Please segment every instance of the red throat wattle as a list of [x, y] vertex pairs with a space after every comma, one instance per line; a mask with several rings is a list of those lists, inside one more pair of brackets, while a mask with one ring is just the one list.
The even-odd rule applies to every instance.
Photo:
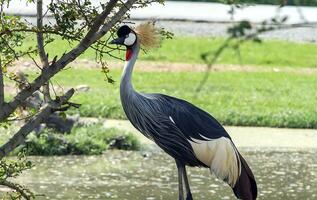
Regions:
[[131, 50], [133, 49], [127, 49], [126, 54], [126, 61], [130, 60], [132, 56], [133, 51]]

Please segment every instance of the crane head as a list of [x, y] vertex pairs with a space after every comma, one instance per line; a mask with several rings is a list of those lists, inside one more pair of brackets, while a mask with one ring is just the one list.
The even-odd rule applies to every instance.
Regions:
[[128, 48], [130, 48], [135, 45], [138, 40], [142, 48], [143, 48], [147, 50], [158, 47], [160, 43], [162, 38], [160, 34], [161, 30], [155, 27], [155, 24], [150, 22], [146, 22], [146, 23], [139, 24], [138, 26], [133, 29], [126, 25], [124, 25], [119, 28], [117, 32], [118, 38], [111, 41], [110, 44], [124, 45]]
[[110, 44], [125, 45], [126, 47], [130, 47], [134, 45], [137, 39], [137, 35], [136, 34], [129, 26], [125, 25], [123, 25], [118, 29], [117, 34], [118, 38], [115, 39], [110, 42]]

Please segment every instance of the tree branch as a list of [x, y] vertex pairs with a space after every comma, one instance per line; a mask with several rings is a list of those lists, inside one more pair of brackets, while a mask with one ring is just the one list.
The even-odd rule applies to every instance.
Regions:
[[90, 30], [78, 45], [73, 49], [67, 53], [62, 56], [58, 61], [54, 62], [47, 68], [42, 71], [41, 75], [36, 78], [28, 87], [20, 91], [14, 98], [14, 99], [4, 106], [3, 113], [0, 113], [0, 121], [1, 121], [8, 117], [15, 109], [44, 84], [57, 73], [61, 70], [68, 64], [74, 60], [82, 53], [92, 44], [106, 34], [115, 23], [117, 23], [132, 6], [137, 0], [128, 0], [110, 20], [98, 31], [100, 27], [104, 22], [106, 18], [111, 12], [115, 6], [118, 0], [111, 0], [107, 5], [105, 9], [97, 18], [94, 22]]
[[[97, 41], [95, 40], [97, 39], [93, 39], [93, 37], [99, 29], [104, 22], [105, 20], [110, 14], [113, 9], [116, 5], [118, 1], [119, 0], [110, 0], [103, 12], [98, 16], [90, 28], [89, 32], [86, 35], [82, 40], [77, 47], [79, 47], [81, 46], [85, 48], [86, 49], [92, 44]], [[135, 1], [137, 0], [132, 0]]]
[[[26, 88], [22, 90], [7, 104], [3, 107], [3, 111], [0, 115], [0, 122], [7, 118], [10, 114], [14, 112], [17, 107], [43, 85], [51, 78], [68, 64], [74, 60], [82, 53], [92, 44], [96, 41], [96, 37], [94, 40], [90, 39], [94, 36], [118, 2], [118, 0], [110, 0], [105, 9], [96, 19], [93, 24], [89, 31], [86, 35], [76, 47], [67, 53], [62, 56], [58, 61], [52, 62], [50, 66], [42, 71], [42, 73]], [[115, 19], [120, 19], [125, 13], [119, 11], [121, 16]], [[130, 0], [128, 2], [134, 2], [137, 0]], [[108, 30], [112, 27], [109, 26]]]
[[3, 74], [1, 60], [0, 61], [0, 113], [2, 113], [4, 104], [4, 87], [3, 78]]
[[0, 182], [1, 185], [7, 186], [7, 187], [16, 191], [21, 194], [21, 196], [25, 198], [26, 200], [30, 200], [31, 198], [31, 196], [27, 194], [27, 193], [24, 188], [21, 188], [21, 186], [13, 183], [9, 181], [5, 180], [4, 180]]
[[[42, 69], [45, 69], [49, 67], [48, 57], [47, 56], [45, 52], [44, 45], [43, 33], [41, 32], [37, 32], [37, 40], [39, 56], [41, 60], [42, 66], [43, 66]], [[42, 0], [37, 0], [37, 28], [38, 30], [42, 30], [43, 28], [43, 18], [42, 9], [43, 11], [42, 4], [43, 4]], [[49, 85], [49, 84], [47, 81], [43, 86], [44, 103], [45, 102], [50, 102], [51, 100]]]
[[96, 41], [98, 40], [106, 34], [111, 28], [114, 25], [123, 17], [128, 10], [132, 8], [133, 4], [138, 0], [129, 0], [124, 4], [122, 6], [116, 14], [104, 25], [101, 28], [95, 36], [94, 36], [92, 40]]
[[6, 29], [2, 31], [0, 31], [0, 36], [7, 35], [11, 34], [15, 32], [20, 32], [37, 33], [42, 33], [53, 34], [65, 37], [65, 38], [73, 40], [78, 40], [78, 38], [74, 36], [69, 35], [59, 32], [56, 30], [50, 30], [46, 29], [42, 30], [38, 30], [34, 28], [23, 28], [19, 29], [9, 29], [11, 30]]
[[55, 111], [63, 105], [67, 103], [69, 99], [73, 96], [74, 92], [74, 88], [69, 90], [65, 94], [49, 104], [47, 104], [42, 108], [38, 114], [33, 117], [33, 118], [20, 128], [20, 130], [11, 137], [8, 142], [1, 146], [0, 149], [0, 160], [6, 156], [15, 149], [15, 148], [23, 143], [30, 132], [37, 126], [41, 123]]

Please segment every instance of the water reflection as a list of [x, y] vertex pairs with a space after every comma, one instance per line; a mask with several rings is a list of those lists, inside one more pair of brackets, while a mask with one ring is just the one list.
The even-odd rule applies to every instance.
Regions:
[[[161, 152], [157, 152], [153, 153], [149, 156], [144, 156], [139, 152], [109, 151], [101, 156], [78, 156], [56, 157], [31, 157], [36, 167], [22, 175], [18, 181], [30, 187], [39, 194], [45, 194], [45, 196], [40, 196], [36, 199], [110, 199], [125, 200], [138, 199], [142, 200], [177, 199], [177, 184], [176, 169], [173, 160]], [[250, 163], [252, 168], [256, 175], [259, 189], [259, 199], [275, 200], [282, 199], [301, 199], [309, 200], [317, 199], [317, 150], [293, 151], [288, 151], [280, 150], [274, 151], [262, 149], [256, 150], [244, 149], [242, 152]], [[235, 199], [229, 187], [220, 181], [211, 176], [207, 169], [188, 169], [190, 178], [194, 199]]]

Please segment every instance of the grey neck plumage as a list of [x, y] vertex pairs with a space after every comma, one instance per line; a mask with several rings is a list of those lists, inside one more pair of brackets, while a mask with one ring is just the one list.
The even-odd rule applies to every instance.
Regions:
[[126, 60], [121, 79], [120, 88], [120, 95], [123, 106], [126, 102], [127, 101], [137, 94], [137, 93], [134, 89], [132, 83], [132, 75], [133, 69], [139, 53], [140, 49], [140, 44], [138, 40], [135, 45], [132, 46], [132, 54], [131, 58], [127, 61]]
[[140, 50], [140, 44], [138, 40], [137, 42], [132, 48], [132, 52], [133, 50], [132, 56], [125, 64], [121, 79], [120, 88], [120, 96], [123, 109], [127, 117], [135, 128], [141, 132], [147, 137], [151, 139], [154, 138], [148, 134], [148, 128], [145, 128], [147, 123], [143, 120], [148, 119], [150, 120], [155, 118], [149, 115], [154, 112], [146, 112], [149, 107], [145, 106], [148, 102], [145, 96], [135, 91], [132, 84], [132, 72]]

